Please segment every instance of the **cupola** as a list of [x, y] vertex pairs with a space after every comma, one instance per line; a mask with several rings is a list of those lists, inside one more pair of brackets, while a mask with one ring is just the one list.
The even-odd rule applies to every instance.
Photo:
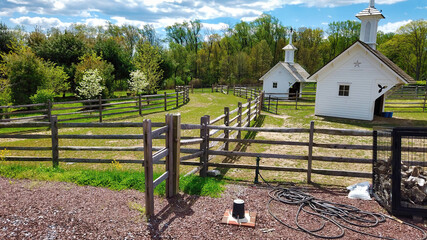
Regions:
[[371, 48], [376, 49], [377, 42], [376, 44], [376, 42], [378, 25], [379, 20], [383, 19], [385, 18], [380, 11], [375, 8], [375, 0], [370, 0], [370, 4], [369, 7], [360, 12], [355, 16], [361, 20], [361, 22], [360, 41], [364, 42], [370, 46]]

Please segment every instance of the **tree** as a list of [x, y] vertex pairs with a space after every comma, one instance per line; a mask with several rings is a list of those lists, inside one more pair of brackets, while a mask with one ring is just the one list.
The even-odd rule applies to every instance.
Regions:
[[38, 89], [49, 89], [56, 92], [67, 90], [66, 80], [68, 76], [64, 73], [63, 69], [50, 62], [46, 62], [42, 59], [38, 57], [32, 52], [30, 48], [24, 46], [20, 46], [8, 54], [3, 56], [3, 62], [1, 68], [4, 75], [7, 76], [8, 82], [10, 86], [11, 100], [14, 104], [24, 104], [31, 103], [30, 96], [34, 95]]
[[113, 73], [116, 79], [117, 80], [127, 78], [129, 77], [129, 72], [132, 66], [131, 59], [131, 55], [127, 53], [125, 48], [120, 44], [117, 38], [110, 37], [106, 39], [99, 38], [95, 44], [94, 49], [98, 56], [101, 56], [105, 60], [112, 64], [114, 67], [114, 71]]
[[113, 84], [114, 78], [113, 71], [114, 73], [114, 66], [101, 58], [101, 57], [96, 55], [96, 53], [88, 53], [81, 57], [79, 62], [76, 67], [75, 79], [75, 83], [76, 87], [83, 79], [84, 75], [86, 74], [88, 70], [92, 70], [97, 69], [97, 73], [102, 80], [101, 84], [103, 87], [102, 93], [103, 97], [108, 97], [112, 96], [114, 92], [114, 88]]
[[129, 86], [129, 90], [138, 95], [143, 93], [146, 88], [149, 84], [145, 75], [142, 71], [138, 70], [137, 70], [130, 73], [130, 78], [128, 81]]
[[140, 41], [136, 48], [136, 55], [133, 60], [135, 67], [144, 73], [147, 79], [148, 83], [148, 92], [155, 92], [158, 85], [162, 79], [163, 71], [160, 67], [160, 63], [162, 62], [159, 47], [151, 45], [148, 41], [142, 42]]
[[410, 73], [417, 81], [427, 77], [427, 20], [416, 20], [418, 21], [413, 21], [399, 28], [398, 33], [404, 36], [402, 43], [407, 45], [410, 51], [405, 54], [410, 54], [410, 62], [407, 64], [410, 64]]
[[[0, 54], [6, 54], [10, 52], [12, 49], [12, 44], [14, 40], [13, 35], [5, 24], [0, 22]], [[0, 61], [1, 59], [1, 55], [0, 56]]]
[[105, 88], [102, 84], [103, 80], [99, 73], [98, 69], [89, 69], [83, 73], [82, 79], [78, 84], [76, 90], [79, 97], [85, 99], [92, 99], [100, 95], [104, 88]]
[[250, 57], [252, 70], [254, 79], [257, 80], [265, 74], [270, 68], [273, 57], [270, 50], [269, 46], [265, 40], [262, 40], [262, 41], [255, 45], [251, 52]]
[[320, 28], [315, 29], [307, 28], [300, 28], [298, 31], [296, 40], [295, 45], [298, 49], [297, 53], [295, 56], [295, 60], [301, 65], [310, 73], [314, 73], [317, 69], [321, 67], [323, 63], [321, 53], [319, 49], [322, 44], [323, 38], [323, 30], [319, 29]]
[[330, 44], [331, 51], [330, 52], [329, 59], [332, 59], [342, 52], [359, 38], [361, 26], [361, 22], [348, 20], [346, 21], [333, 22], [328, 25], [328, 30], [326, 31], [328, 35], [328, 40]]

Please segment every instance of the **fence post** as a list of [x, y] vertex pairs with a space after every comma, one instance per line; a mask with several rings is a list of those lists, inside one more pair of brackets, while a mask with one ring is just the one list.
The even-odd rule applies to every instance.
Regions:
[[[372, 151], [373, 155], [373, 166], [372, 166], [374, 170], [374, 168], [377, 162], [378, 143], [378, 133], [375, 129], [373, 132], [373, 147]], [[375, 174], [372, 174], [372, 184], [375, 184]]]
[[139, 115], [142, 116], [142, 107], [141, 94], [139, 94], [138, 97], [138, 103]]
[[206, 115], [201, 118], [201, 125], [202, 127], [200, 132], [200, 136], [203, 140], [203, 141], [200, 145], [200, 150], [204, 151], [200, 158], [201, 169], [200, 170], [200, 176], [202, 177], [206, 177], [207, 175], [208, 165], [207, 167], [208, 159], [208, 155], [209, 143], [208, 139], [209, 135], [209, 128], [208, 130], [207, 126], [209, 123], [209, 117], [210, 116]]
[[270, 111], [271, 99], [271, 95], [269, 95], [268, 98], [268, 111]]
[[172, 142], [173, 148], [173, 167], [172, 165], [173, 170], [173, 174], [172, 176], [170, 175], [173, 182], [173, 196], [177, 195], [179, 191], [179, 187], [180, 167], [180, 154], [181, 144], [180, 146], [181, 138], [181, 117], [179, 113], [177, 114], [173, 114], [172, 117], [173, 139], [172, 138], [173, 144]]
[[167, 94], [168, 93], [164, 92], [164, 111], [167, 111]]
[[307, 183], [311, 183], [312, 182], [311, 180], [312, 162], [312, 154], [313, 146], [314, 128], [314, 121], [311, 121], [310, 124], [309, 140], [308, 153], [308, 159], [307, 176]]
[[277, 96], [276, 101], [276, 110], [275, 114], [279, 113], [278, 112], [278, 102], [279, 98]]
[[296, 91], [295, 94], [295, 108], [297, 111], [298, 101], [298, 91]]
[[[238, 111], [237, 115], [238, 113], [237, 122], [237, 127], [241, 127], [242, 125], [242, 103], [240, 102], [238, 102]], [[241, 139], [241, 131], [239, 130], [237, 135], [237, 139]]]
[[145, 183], [145, 208], [146, 214], [148, 221], [154, 214], [154, 196], [153, 177], [153, 173], [152, 150], [152, 141], [151, 120], [146, 118], [143, 122], [143, 131], [144, 137], [143, 135], [144, 149], [144, 159]]
[[233, 95], [235, 96], [236, 95], [235, 90], [235, 85], [233, 85]]
[[58, 141], [58, 137], [57, 116], [51, 116], [50, 120], [51, 124], [51, 129], [52, 155], [52, 159], [53, 167], [55, 168], [59, 166], [59, 160]]
[[245, 88], [245, 98], [248, 99], [248, 88]]
[[191, 88], [191, 93], [194, 93], [194, 88], [192, 83]]
[[247, 126], [250, 127], [251, 112], [251, 100], [253, 99], [249, 98], [248, 101], [248, 114], [247, 112], [248, 117], [248, 121]]
[[168, 153], [166, 157], [165, 158], [165, 167], [166, 173], [167, 171], [169, 175], [167, 179], [166, 178], [165, 193], [167, 198], [173, 197], [173, 167], [173, 159], [174, 161], [173, 154], [174, 149], [173, 142], [173, 129], [171, 115], [166, 113], [165, 118], [165, 124], [168, 128], [168, 129], [165, 134], [165, 147], [168, 151]]
[[265, 92], [263, 91], [261, 91], [260, 96], [260, 103], [259, 114], [260, 116], [263, 109], [264, 102], [264, 98]]
[[98, 99], [99, 101], [98, 100], [99, 107], [99, 122], [102, 122], [102, 97], [100, 94]]
[[229, 85], [227, 85], [227, 96], [229, 93]]
[[423, 113], [425, 110], [427, 98], [427, 89], [426, 91], [423, 105]]
[[[229, 126], [229, 107], [224, 107], [224, 112], [225, 116], [224, 120], [224, 124], [226, 127]], [[224, 129], [224, 138], [228, 140], [226, 141], [224, 146], [224, 150], [228, 150], [229, 148], [229, 141], [228, 143], [229, 135], [229, 131], [228, 129]]]
[[47, 115], [48, 121], [50, 121], [52, 116], [52, 103], [50, 99], [49, 99], [47, 103]]
[[176, 108], [180, 107], [179, 106], [179, 92], [176, 92]]

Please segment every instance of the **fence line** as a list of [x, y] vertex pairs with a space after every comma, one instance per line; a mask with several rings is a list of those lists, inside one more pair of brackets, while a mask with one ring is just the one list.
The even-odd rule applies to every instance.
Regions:
[[[39, 104], [32, 104], [9, 106], [0, 106], [0, 122], [7, 122], [29, 120], [41, 120], [46, 119], [49, 121], [53, 115], [58, 116], [58, 122], [86, 119], [97, 118], [100, 123], [105, 116], [110, 116], [137, 112], [141, 115], [145, 112], [154, 110], [165, 111], [181, 106], [189, 101], [189, 87], [185, 86], [175, 93], [169, 93], [150, 95], [140, 95], [133, 97], [106, 99], [101, 98], [90, 100], [71, 101], [63, 102], [50, 102]], [[43, 113], [42, 115], [26, 116], [20, 116], [37, 113]], [[83, 106], [69, 106], [74, 104], [83, 104]], [[22, 107], [30, 109], [21, 111]], [[10, 111], [14, 109], [19, 111]], [[16, 117], [11, 118], [12, 115]], [[35, 108], [42, 108], [40, 109], [34, 109]]]

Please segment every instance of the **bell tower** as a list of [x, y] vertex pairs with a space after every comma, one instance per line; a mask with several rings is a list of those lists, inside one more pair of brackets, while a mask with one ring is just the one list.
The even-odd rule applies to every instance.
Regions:
[[281, 49], [285, 51], [285, 63], [288, 63], [292, 65], [294, 64], [294, 53], [297, 48], [293, 45], [292, 40], [293, 30], [291, 27], [290, 33], [290, 37], [289, 44], [287, 45], [283, 48]]
[[360, 12], [355, 16], [361, 20], [361, 22], [360, 41], [364, 42], [370, 46], [371, 48], [376, 49], [376, 44], [377, 46], [376, 39], [377, 35], [378, 23], [380, 20], [385, 18], [380, 11], [378, 11], [375, 7], [375, 0], [370, 0], [370, 2], [369, 7]]

